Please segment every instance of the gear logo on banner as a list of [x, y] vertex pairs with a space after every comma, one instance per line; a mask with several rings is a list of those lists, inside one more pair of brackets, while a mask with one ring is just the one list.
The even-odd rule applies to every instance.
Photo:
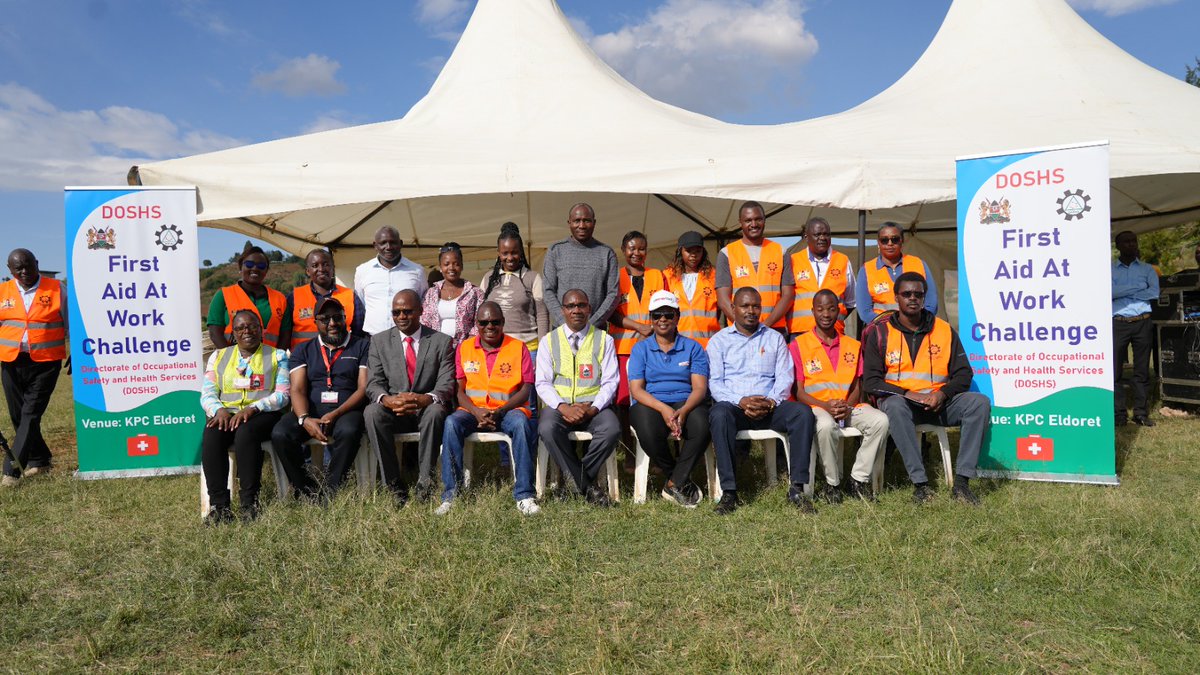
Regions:
[[1086, 213], [1092, 210], [1090, 203], [1091, 197], [1085, 194], [1081, 188], [1073, 191], [1069, 190], [1065, 191], [1063, 197], [1056, 200], [1058, 205], [1057, 213], [1063, 216], [1065, 220], [1069, 222], [1074, 219], [1082, 219]]
[[168, 224], [161, 227], [156, 233], [156, 244], [164, 251], [175, 251], [182, 242], [182, 232], [173, 224]]

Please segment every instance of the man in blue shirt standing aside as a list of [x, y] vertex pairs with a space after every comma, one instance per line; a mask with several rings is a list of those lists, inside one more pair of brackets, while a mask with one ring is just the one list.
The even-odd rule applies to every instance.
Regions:
[[1112, 265], [1113, 336], [1115, 361], [1114, 380], [1114, 420], [1116, 426], [1123, 426], [1128, 422], [1123, 379], [1123, 371], [1131, 345], [1133, 354], [1133, 422], [1149, 428], [1155, 424], [1149, 417], [1147, 403], [1149, 380], [1149, 365], [1153, 336], [1153, 325], [1150, 319], [1151, 302], [1159, 297], [1159, 282], [1156, 270], [1138, 258], [1140, 252], [1137, 236], [1131, 230], [1116, 234], [1115, 242], [1119, 257]]
[[789, 473], [791, 485], [787, 499], [804, 513], [816, 513], [812, 501], [804, 494], [803, 487], [810, 479], [808, 470], [815, 423], [811, 408], [788, 400], [790, 389], [795, 380], [793, 364], [785, 342], [779, 334], [760, 323], [761, 297], [754, 287], [743, 287], [733, 297], [734, 324], [719, 331], [708, 343], [710, 365], [709, 388], [715, 401], [709, 415], [719, 477], [723, 494], [715, 510], [720, 516], [732, 513], [737, 507], [737, 499], [734, 462], [735, 438], [738, 431], [748, 429], [769, 429], [787, 435], [790, 446]]

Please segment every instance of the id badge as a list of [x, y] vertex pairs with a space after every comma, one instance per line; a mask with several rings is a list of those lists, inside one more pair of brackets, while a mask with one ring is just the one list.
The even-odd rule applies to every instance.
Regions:
[[320, 402], [323, 404], [335, 404], [339, 402], [339, 394], [335, 391], [325, 391], [320, 394]]
[[235, 377], [233, 383], [235, 388], [240, 389], [251, 389], [251, 378], [247, 377]]

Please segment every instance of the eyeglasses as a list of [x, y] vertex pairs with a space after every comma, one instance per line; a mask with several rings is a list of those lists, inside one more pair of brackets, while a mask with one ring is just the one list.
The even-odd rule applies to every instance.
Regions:
[[564, 304], [563, 308], [567, 310], [580, 309], [585, 309], [589, 307], [588, 303], [572, 303], [568, 304]]
[[248, 269], [267, 270], [270, 263], [264, 262], [256, 262], [249, 260], [245, 260], [242, 264], [244, 268]]
[[345, 323], [346, 319], [345, 314], [335, 314], [337, 315], [325, 316], [316, 316], [314, 320], [318, 323]]
[[896, 294], [900, 297], [908, 299], [923, 299], [926, 295], [926, 291], [903, 291]]
[[650, 312], [650, 318], [655, 321], [666, 319], [671, 319], [675, 317], [675, 312], [672, 310], [667, 310], [663, 311], [656, 311]]
[[502, 326], [504, 322], [502, 319], [486, 320], [482, 319], [478, 319], [477, 324], [481, 327]]
[[877, 240], [879, 244], [898, 244], [902, 242], [902, 236], [893, 236], [891, 237], [878, 237]]
[[396, 317], [406, 315], [410, 315], [414, 314], [418, 311], [414, 309], [393, 309], [391, 312], [392, 316]]

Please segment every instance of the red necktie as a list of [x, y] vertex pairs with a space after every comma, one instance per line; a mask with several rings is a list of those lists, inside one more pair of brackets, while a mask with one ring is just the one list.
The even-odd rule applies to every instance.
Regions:
[[412, 337], [405, 337], [404, 339], [406, 346], [405, 354], [407, 374], [410, 388], [414, 387], [414, 382], [416, 366], [416, 356]]

